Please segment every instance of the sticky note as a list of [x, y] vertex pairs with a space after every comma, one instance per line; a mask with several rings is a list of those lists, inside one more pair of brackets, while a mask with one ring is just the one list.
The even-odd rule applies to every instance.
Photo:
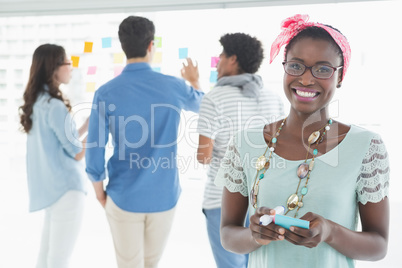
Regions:
[[152, 70], [156, 72], [160, 72], [159, 73], [161, 72], [161, 68], [159, 67], [153, 67]]
[[186, 59], [188, 56], [188, 48], [179, 48], [179, 59]]
[[162, 48], [162, 37], [155, 37], [154, 42], [155, 49], [156, 48]]
[[71, 56], [72, 66], [72, 67], [76, 67], [77, 68], [79, 64], [80, 57], [78, 56]]
[[93, 42], [85, 42], [84, 49], [84, 53], [90, 53], [92, 52]]
[[112, 47], [112, 38], [110, 37], [104, 37], [106, 38], [102, 38], [102, 48], [108, 48]]
[[211, 57], [211, 67], [215, 68], [217, 66], [217, 62], [218, 63], [220, 58], [218, 57]]
[[151, 63], [158, 64], [162, 63], [162, 52], [155, 52], [153, 58], [153, 62]]
[[211, 71], [210, 74], [210, 82], [212, 83], [216, 83], [217, 81], [218, 76], [218, 72], [216, 71]]
[[86, 92], [94, 92], [95, 90], [95, 84], [97, 83], [93, 82], [87, 82], [86, 85]]
[[123, 66], [115, 66], [114, 69], [114, 77], [115, 77], [121, 74], [121, 73], [124, 68]]
[[87, 75], [94, 75], [96, 73], [97, 67], [95, 66], [89, 66], [88, 68]]
[[125, 53], [117, 53], [113, 54], [113, 63], [122, 64], [124, 60], [125, 55], [123, 54]]

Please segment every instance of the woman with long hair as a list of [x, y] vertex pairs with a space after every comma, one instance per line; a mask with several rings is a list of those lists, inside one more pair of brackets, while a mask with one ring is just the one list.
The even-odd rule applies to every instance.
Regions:
[[20, 108], [20, 122], [23, 130], [27, 135], [27, 175], [30, 204], [29, 208], [30, 212], [45, 209], [45, 217], [40, 250], [36, 268], [67, 267], [81, 226], [86, 190], [85, 179], [82, 164], [78, 161], [85, 157], [85, 149], [82, 142], [78, 139], [86, 133], [88, 126], [87, 120], [78, 131], [71, 116], [71, 106], [69, 100], [65, 98], [59, 88], [60, 84], [67, 84], [71, 77], [71, 63], [67, 58], [64, 48], [57, 45], [45, 44], [38, 47], [34, 52], [28, 84], [23, 96], [25, 102]]

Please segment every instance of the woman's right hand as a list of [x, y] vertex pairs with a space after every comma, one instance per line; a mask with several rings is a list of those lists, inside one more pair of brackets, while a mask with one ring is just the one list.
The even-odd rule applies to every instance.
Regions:
[[286, 230], [282, 227], [272, 223], [266, 226], [260, 225], [260, 217], [264, 215], [275, 215], [275, 210], [265, 207], [260, 207], [256, 210], [255, 214], [250, 217], [250, 223], [249, 228], [255, 241], [260, 245], [266, 245], [273, 241], [284, 240], [285, 236], [284, 235]]

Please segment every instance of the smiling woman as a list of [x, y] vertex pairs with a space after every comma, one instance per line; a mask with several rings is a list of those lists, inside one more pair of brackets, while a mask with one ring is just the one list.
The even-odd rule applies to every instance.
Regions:
[[[223, 185], [221, 234], [222, 244], [227, 250], [238, 253], [250, 253], [248, 267], [255, 268], [270, 266], [293, 267], [354, 267], [354, 259], [367, 260], [379, 260], [385, 257], [387, 250], [389, 226], [389, 178], [388, 155], [379, 135], [370, 131], [341, 123], [330, 118], [328, 105], [346, 73], [350, 57], [349, 43], [340, 32], [326, 25], [308, 22], [308, 16], [297, 15], [282, 22], [282, 32], [272, 45], [271, 60], [277, 55], [280, 47], [286, 43], [283, 86], [291, 107], [286, 119], [264, 126], [264, 130], [251, 129], [238, 132], [230, 143], [215, 181], [217, 185]], [[286, 215], [308, 221], [307, 229], [293, 226], [286, 229], [274, 223], [262, 227], [259, 219], [264, 215], [275, 215], [274, 207], [280, 205], [287, 206]], [[276, 159], [283, 159], [288, 164], [282, 169], [276, 169], [269, 164]], [[251, 215], [249, 228], [242, 226], [247, 213]], [[360, 215], [363, 231], [357, 231], [357, 211]], [[247, 163], [247, 159], [258, 159], [260, 164], [255, 167]], [[337, 185], [342, 186], [342, 192], [338, 191]], [[339, 159], [339, 163], [333, 163], [334, 158]], [[292, 258], [288, 257], [291, 251]]]

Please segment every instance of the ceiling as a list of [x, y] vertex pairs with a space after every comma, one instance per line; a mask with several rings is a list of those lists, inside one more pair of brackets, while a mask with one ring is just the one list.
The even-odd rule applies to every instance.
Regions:
[[[361, 0], [286, 0], [281, 1], [275, 0], [220, 0], [216, 1], [212, 0], [67, 0], [0, 0], [0, 16], [4, 17], [13, 16], [40, 15], [82, 14], [99, 13], [136, 12], [175, 10], [196, 9], [204, 9], [227, 8], [266, 6], [301, 5], [308, 4], [338, 3], [353, 2], [364, 2]], [[373, 0], [365, 0], [366, 2]]]

